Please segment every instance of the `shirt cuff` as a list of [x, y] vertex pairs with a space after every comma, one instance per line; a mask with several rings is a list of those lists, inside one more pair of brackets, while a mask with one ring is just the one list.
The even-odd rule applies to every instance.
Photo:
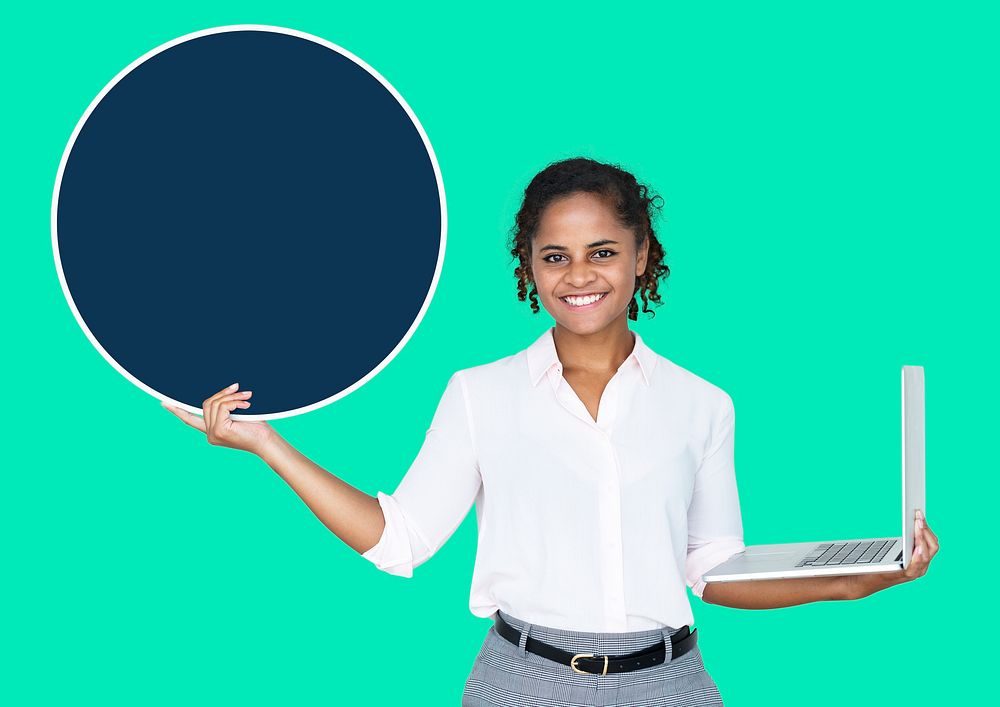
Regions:
[[687, 581], [692, 591], [697, 597], [702, 598], [706, 584], [702, 579], [703, 575], [745, 549], [744, 541], [737, 539], [715, 541], [688, 553], [686, 564]]
[[361, 556], [375, 564], [377, 568], [390, 574], [406, 577], [413, 577], [413, 557], [405, 520], [397, 502], [392, 496], [379, 491], [377, 497], [385, 519], [385, 527], [377, 544], [361, 555]]

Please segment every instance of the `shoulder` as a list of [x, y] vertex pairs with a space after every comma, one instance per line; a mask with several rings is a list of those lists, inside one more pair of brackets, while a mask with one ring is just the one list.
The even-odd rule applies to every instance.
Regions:
[[656, 353], [657, 362], [655, 379], [657, 383], [667, 386], [674, 392], [681, 391], [687, 396], [714, 409], [718, 409], [732, 406], [732, 399], [723, 388], [666, 357]]
[[522, 351], [488, 362], [457, 370], [452, 377], [458, 379], [465, 385], [474, 385], [478, 388], [485, 387], [499, 387], [508, 388], [517, 382], [528, 379], [526, 351]]

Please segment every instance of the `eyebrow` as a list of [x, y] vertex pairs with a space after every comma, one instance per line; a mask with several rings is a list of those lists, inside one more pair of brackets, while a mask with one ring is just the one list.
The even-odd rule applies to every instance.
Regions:
[[[601, 245], [612, 244], [616, 244], [619, 242], [609, 239], [604, 239], [587, 244], [586, 248], [590, 249]], [[548, 250], [565, 251], [569, 250], [564, 246], [550, 244], [543, 247], [539, 250], [540, 253]]]

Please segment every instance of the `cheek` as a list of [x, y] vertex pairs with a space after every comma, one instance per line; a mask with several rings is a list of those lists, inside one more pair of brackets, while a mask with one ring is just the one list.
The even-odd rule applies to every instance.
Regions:
[[615, 271], [614, 275], [609, 275], [609, 278], [613, 277], [615, 283], [618, 289], [630, 289], [638, 277], [635, 276], [634, 263], [624, 265]]
[[549, 290], [551, 290], [554, 284], [553, 279], [551, 274], [541, 270], [533, 270], [536, 287], [540, 295], [544, 293], [547, 297]]

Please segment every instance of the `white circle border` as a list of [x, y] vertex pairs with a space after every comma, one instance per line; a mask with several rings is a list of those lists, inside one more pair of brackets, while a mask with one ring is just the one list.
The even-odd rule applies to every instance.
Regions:
[[203, 410], [170, 398], [142, 382], [116, 361], [98, 341], [83, 319], [67, 285], [58, 247], [57, 220], [59, 194], [66, 163], [78, 136], [93, 111], [110, 90], [134, 69], [149, 59], [176, 45], [204, 36], [239, 31], [259, 31], [280, 33], [311, 41], [341, 54], [365, 70], [388, 90], [406, 112], [424, 143], [433, 167], [438, 187], [441, 216], [440, 248], [434, 274], [426, 297], [415, 319], [400, 341], [388, 355], [366, 375], [349, 387], [326, 399], [292, 410], [270, 414], [230, 414], [233, 419], [249, 421], [283, 419], [316, 410], [347, 396], [373, 378], [390, 363], [410, 339], [422, 320], [432, 300], [442, 271], [446, 247], [447, 217], [445, 190], [438, 160], [426, 132], [414, 112], [401, 95], [384, 77], [366, 62], [341, 46], [315, 35], [281, 26], [253, 24], [237, 24], [208, 28], [183, 35], [158, 46], [139, 57], [118, 73], [91, 102], [77, 123], [62, 155], [55, 180], [50, 217], [53, 253], [57, 272], [63, 293], [77, 322], [95, 348], [118, 372], [142, 390], [162, 401], [193, 414], [203, 414]]

